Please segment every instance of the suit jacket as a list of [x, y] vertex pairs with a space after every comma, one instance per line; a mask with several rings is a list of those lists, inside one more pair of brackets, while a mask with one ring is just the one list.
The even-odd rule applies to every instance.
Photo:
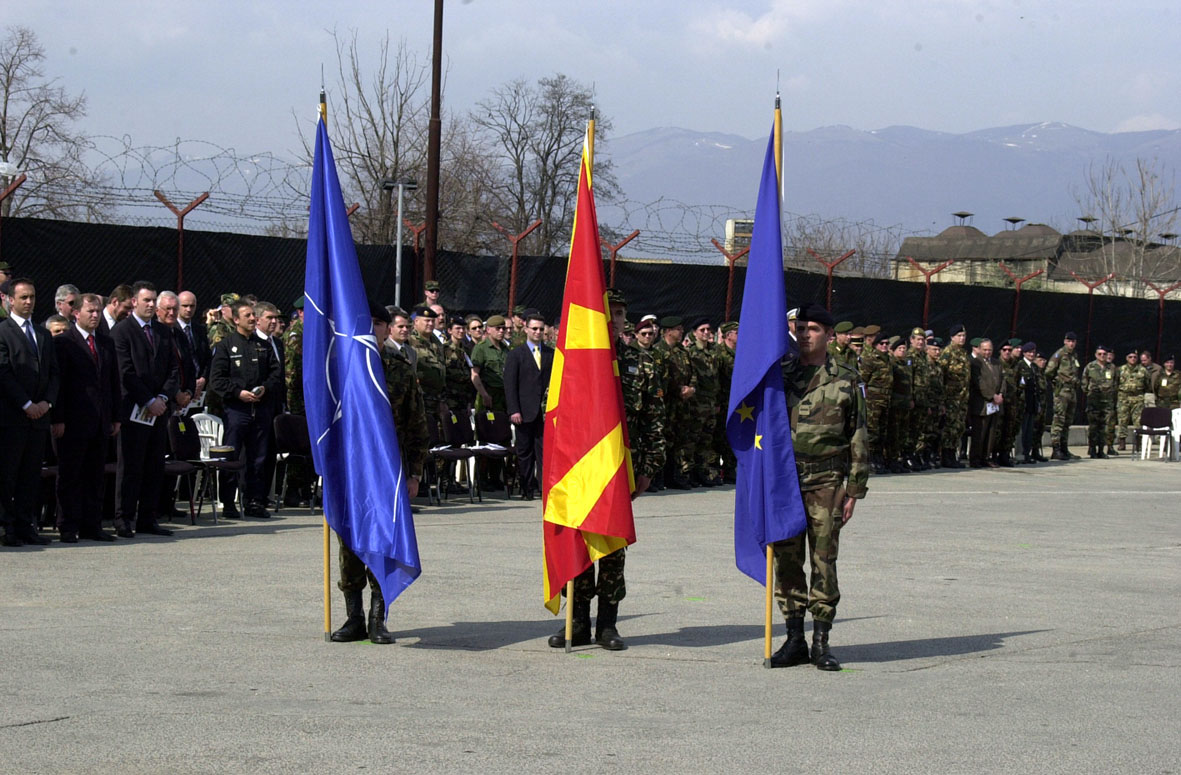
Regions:
[[973, 360], [971, 366], [972, 377], [969, 400], [969, 410], [972, 415], [983, 416], [987, 413], [986, 405], [993, 400], [993, 396], [1002, 392], [1003, 384], [1003, 370], [1001, 365], [995, 358], [985, 359], [981, 357]]
[[57, 404], [60, 383], [57, 359], [51, 336], [47, 330], [34, 324], [33, 328], [37, 343], [37, 353], [33, 352], [32, 347], [24, 331], [8, 316], [0, 321], [0, 427], [20, 427], [49, 428], [52, 411], [36, 421], [30, 421], [23, 408], [26, 403], [46, 401]]
[[196, 359], [196, 354], [190, 347], [188, 340], [178, 323], [171, 328], [177, 363], [179, 390], [195, 395], [196, 381], [199, 375], [199, 365]]
[[[286, 408], [286, 361], [285, 344], [281, 338], [275, 337], [264, 338], [256, 332], [256, 336], [262, 341], [265, 347], [273, 353], [277, 350], [277, 359], [282, 388], [273, 392], [268, 391], [268, 396], [271, 400], [272, 406], [276, 414], [281, 413]], [[273, 349], [271, 343], [275, 344]]]
[[182, 353], [188, 349], [195, 364], [195, 373], [193, 381], [203, 377], [207, 379], [212, 355], [211, 348], [208, 341], [208, 330], [204, 324], [194, 320], [190, 325], [195, 347], [189, 348], [188, 338], [178, 322], [176, 328], [175, 335], [179, 343], [183, 339]]
[[118, 323], [112, 330], [111, 337], [114, 343], [120, 380], [121, 398], [117, 416], [119, 420], [127, 420], [135, 406], [143, 406], [159, 395], [171, 400], [180, 389], [176, 355], [171, 329], [153, 318], [150, 324], [155, 346], [150, 342], [132, 313]]
[[65, 423], [68, 433], [91, 436], [108, 434], [115, 417], [120, 397], [119, 374], [114, 344], [110, 337], [96, 335], [94, 340], [98, 357], [98, 364], [76, 326], [72, 326], [65, 333], [53, 338], [61, 379], [59, 398], [52, 411], [53, 423]]
[[542, 403], [550, 378], [554, 354], [553, 349], [545, 344], [541, 344], [541, 369], [537, 366], [529, 346], [526, 342], [507, 353], [504, 370], [504, 381], [507, 410], [509, 414], [521, 413], [523, 422], [533, 422], [542, 413]]

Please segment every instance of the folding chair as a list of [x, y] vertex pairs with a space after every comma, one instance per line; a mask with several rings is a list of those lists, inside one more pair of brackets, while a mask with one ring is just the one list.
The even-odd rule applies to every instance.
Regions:
[[[302, 415], [282, 414], [274, 417], [274, 431], [276, 447], [276, 460], [283, 463], [283, 475], [280, 486], [275, 489], [277, 493], [275, 509], [277, 513], [282, 507], [287, 495], [289, 478], [289, 466], [292, 459], [306, 460], [309, 466], [312, 467], [312, 452], [306, 417]], [[319, 483], [318, 477], [313, 485], [312, 502], [314, 502]], [[276, 466], [275, 478], [278, 485], [278, 466]]]
[[451, 472], [456, 462], [467, 466], [469, 502], [474, 503], [478, 497], [482, 503], [482, 495], [479, 491], [475, 468], [476, 451], [471, 448], [475, 441], [470, 417], [457, 415], [449, 411], [442, 421], [442, 435], [446, 445], [431, 450], [432, 456], [447, 463], [442, 469], [445, 473], [440, 475], [438, 489], [444, 499], [451, 479]]
[[[165, 476], [177, 476], [177, 490], [181, 477], [189, 477], [189, 504], [190, 524], [195, 526], [194, 500], [195, 480], [200, 466], [188, 458], [194, 450], [199, 453], [200, 444], [195, 425], [187, 418], [177, 415], [171, 415], [168, 420], [169, 455], [165, 459]], [[172, 501], [176, 499], [176, 491], [174, 490]]]
[[1145, 460], [1149, 458], [1153, 438], [1159, 439], [1158, 458], [1166, 458], [1166, 449], [1171, 449], [1171, 434], [1172, 430], [1171, 411], [1164, 407], [1145, 407], [1141, 413], [1139, 427], [1134, 430], [1134, 443], [1140, 447], [1140, 459]]
[[[516, 480], [516, 459], [513, 445], [511, 424], [506, 413], [487, 410], [475, 412], [476, 433], [480, 443], [476, 450], [479, 457], [488, 460], [503, 460], [503, 472], [506, 499], [510, 498], [513, 485]], [[496, 445], [491, 447], [486, 445]]]

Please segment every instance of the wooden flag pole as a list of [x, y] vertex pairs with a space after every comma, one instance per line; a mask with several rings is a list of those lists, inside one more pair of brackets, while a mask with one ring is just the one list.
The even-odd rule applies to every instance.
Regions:
[[572, 649], [573, 611], [574, 589], [574, 583], [572, 579], [566, 584], [566, 594], [567, 598], [565, 620], [565, 649], [566, 653], [570, 653]]
[[766, 572], [764, 624], [764, 668], [771, 668], [772, 640], [773, 581], [773, 549], [770, 543], [767, 547], [766, 564]]
[[[325, 514], [322, 539], [323, 551], [323, 590], [324, 612], [324, 641], [331, 641], [331, 564], [330, 560], [331, 548], [331, 530]], [[320, 102], [319, 111], [321, 120], [327, 125], [326, 93], [322, 85], [320, 93]]]

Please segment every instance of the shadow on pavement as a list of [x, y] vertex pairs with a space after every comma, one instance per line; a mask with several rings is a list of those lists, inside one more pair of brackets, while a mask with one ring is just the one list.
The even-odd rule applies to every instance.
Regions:
[[833, 628], [832, 650], [845, 662], [878, 663], [937, 657], [959, 656], [996, 650], [1005, 647], [1005, 639], [1024, 635], [1046, 632], [1046, 630], [1019, 631], [885, 642], [865, 644], [850, 643], [846, 645], [837, 638], [840, 621]]
[[390, 628], [398, 640], [406, 638], [418, 638], [419, 642], [408, 646], [412, 648], [456, 649], [486, 651], [535, 640], [541, 641], [558, 630], [563, 620], [556, 618], [552, 621], [540, 620], [485, 622], [455, 622], [450, 625], [406, 630]]

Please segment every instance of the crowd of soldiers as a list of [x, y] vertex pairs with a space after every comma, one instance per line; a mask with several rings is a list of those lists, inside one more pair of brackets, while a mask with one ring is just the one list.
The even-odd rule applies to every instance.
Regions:
[[[886, 337], [877, 325], [857, 326], [845, 320], [837, 324], [829, 352], [859, 371], [866, 393], [869, 440], [873, 473], [897, 474], [943, 468], [976, 467], [1006, 467], [1079, 457], [1069, 451], [1069, 427], [1074, 419], [1079, 393], [1085, 397], [1090, 458], [1105, 458], [1126, 451], [1130, 430], [1139, 426], [1141, 410], [1147, 405], [1177, 408], [1181, 379], [1175, 375], [1175, 357], [1167, 356], [1162, 367], [1153, 363], [1151, 352], [1128, 349], [1125, 363], [1116, 367], [1112, 347], [1098, 346], [1094, 360], [1084, 368], [1076, 352], [1077, 334], [1067, 331], [1062, 346], [1048, 356], [1035, 343], [1013, 338], [1000, 342], [994, 358], [994, 343], [986, 338], [968, 339], [964, 325], [952, 326], [947, 341], [922, 328], [913, 328], [907, 336]], [[1050, 433], [1051, 459], [1044, 456], [1042, 440], [1047, 429]]]

